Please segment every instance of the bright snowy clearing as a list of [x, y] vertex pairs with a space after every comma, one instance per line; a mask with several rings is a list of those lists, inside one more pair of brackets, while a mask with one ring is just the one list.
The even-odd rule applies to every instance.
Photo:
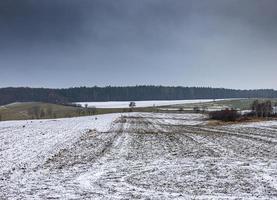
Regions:
[[277, 122], [253, 123], [245, 125], [219, 126], [207, 126], [203, 120], [204, 116], [199, 114], [168, 114], [146, 113], [134, 113], [132, 114], [112, 114], [93, 117], [85, 117], [66, 119], [4, 122], [0, 122], [0, 199], [272, 199], [277, 198]]
[[[144, 107], [161, 106], [165, 106], [182, 104], [199, 103], [211, 102], [215, 100], [212, 99], [199, 99], [195, 100], [165, 100], [147, 101], [133, 101], [136, 103], [136, 107]], [[130, 103], [130, 101], [111, 101], [107, 102], [76, 102], [76, 104], [78, 104], [84, 107], [87, 103], [88, 107], [105, 108], [128, 108]]]

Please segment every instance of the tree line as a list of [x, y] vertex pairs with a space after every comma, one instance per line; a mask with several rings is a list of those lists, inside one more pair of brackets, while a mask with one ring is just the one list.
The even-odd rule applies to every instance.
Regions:
[[239, 90], [219, 88], [201, 87], [176, 87], [154, 86], [137, 86], [115, 87], [111, 86], [103, 87], [80, 87], [60, 89], [39, 88], [19, 87], [0, 88], [0, 105], [2, 105], [14, 102], [28, 102], [32, 101], [65, 104], [70, 102], [101, 101], [123, 101], [156, 100], [173, 100], [196, 99], [210, 99], [233, 98], [277, 98], [277, 91], [271, 89], [249, 90]]
[[273, 113], [273, 108], [277, 106], [276, 103], [274, 106], [273, 103], [269, 100], [262, 102], [261, 102], [257, 100], [256, 100], [252, 103], [251, 107], [253, 114], [255, 114], [256, 117], [269, 117], [273, 115], [276, 115], [276, 113]]
[[[89, 108], [88, 106], [84, 106], [86, 107], [84, 108], [74, 105], [77, 108], [73, 110], [63, 110], [65, 111], [59, 110], [55, 110], [51, 105], [47, 106], [35, 105], [27, 109], [27, 114], [29, 118], [34, 119], [56, 118], [61, 117], [70, 117], [79, 116], [96, 115], [97, 113], [97, 109], [94, 107]], [[2, 120], [0, 114], [0, 121]]]
[[210, 119], [225, 121], [238, 121], [236, 120], [244, 121], [253, 118], [253, 117], [260, 118], [277, 117], [277, 112], [276, 114], [275, 108], [277, 107], [277, 103], [273, 104], [272, 101], [268, 100], [264, 101], [254, 100], [252, 104], [251, 105], [251, 112], [247, 112], [246, 114], [242, 114], [237, 111], [238, 110], [232, 109], [228, 109], [228, 108], [224, 110], [216, 111], [209, 112], [209, 115]]

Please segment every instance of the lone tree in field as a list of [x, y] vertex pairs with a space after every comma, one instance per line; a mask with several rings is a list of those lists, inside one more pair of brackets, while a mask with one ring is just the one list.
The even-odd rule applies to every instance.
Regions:
[[136, 105], [136, 103], [134, 102], [130, 102], [129, 105], [130, 111], [134, 111], [133, 110]]

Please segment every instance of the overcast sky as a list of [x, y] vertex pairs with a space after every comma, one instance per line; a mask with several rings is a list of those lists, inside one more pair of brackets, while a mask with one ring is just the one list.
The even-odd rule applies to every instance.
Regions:
[[0, 0], [0, 87], [13, 86], [54, 87], [124, 85], [137, 85], [144, 84], [183, 86], [204, 86], [248, 89], [253, 88], [277, 88], [277, 0], [271, 0]]

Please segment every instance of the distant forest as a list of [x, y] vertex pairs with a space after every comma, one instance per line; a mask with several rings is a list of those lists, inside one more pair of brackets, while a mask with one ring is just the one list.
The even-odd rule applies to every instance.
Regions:
[[196, 99], [210, 99], [233, 98], [277, 98], [277, 91], [271, 89], [249, 90], [239, 90], [219, 88], [199, 87], [176, 87], [154, 86], [141, 86], [119, 87], [114, 87], [110, 86], [106, 87], [98, 87], [81, 87], [62, 89], [32, 88], [23, 87], [13, 88], [12, 87], [0, 89], [0, 105], [2, 105], [14, 102], [28, 102], [33, 101], [55, 103], [59, 103], [61, 104], [73, 102], [100, 101], [124, 101], [147, 100], [173, 100]]

